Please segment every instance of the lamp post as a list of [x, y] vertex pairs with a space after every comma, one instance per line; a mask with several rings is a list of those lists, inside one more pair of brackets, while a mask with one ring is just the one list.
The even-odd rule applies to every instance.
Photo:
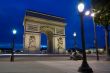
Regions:
[[91, 17], [93, 17], [94, 30], [94, 43], [96, 50], [97, 59], [99, 62], [99, 58], [98, 49], [97, 42], [96, 29], [96, 25], [94, 21], [94, 18], [95, 14], [93, 13], [91, 13]]
[[89, 16], [90, 15], [93, 19], [94, 31], [94, 45], [96, 49], [97, 60], [99, 61], [99, 57], [98, 50], [97, 42], [96, 29], [96, 25], [94, 21], [94, 19], [95, 13], [90, 13], [90, 11], [86, 11], [85, 14], [87, 16]]
[[76, 52], [76, 36], [77, 36], [76, 32], [73, 33], [74, 40], [74, 44], [75, 54]]
[[93, 72], [92, 67], [91, 69], [87, 62], [86, 54], [85, 49], [85, 42], [84, 29], [84, 25], [83, 18], [84, 4], [83, 3], [79, 3], [78, 8], [79, 13], [80, 13], [81, 27], [81, 34], [82, 42], [83, 56], [83, 60], [82, 64], [79, 69], [78, 71], [80, 72], [87, 73], [92, 73]]
[[13, 62], [14, 62], [14, 52], [15, 40], [15, 36], [17, 32], [16, 29], [13, 29], [12, 34], [13, 32], [14, 37], [13, 35], [12, 47], [11, 53], [11, 57], [10, 61]]

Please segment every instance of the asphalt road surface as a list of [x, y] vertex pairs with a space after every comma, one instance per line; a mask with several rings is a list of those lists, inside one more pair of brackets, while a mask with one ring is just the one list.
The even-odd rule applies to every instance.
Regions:
[[[15, 60], [14, 62], [10, 62], [10, 55], [0, 55], [0, 73], [79, 73], [78, 70], [82, 63], [82, 60], [71, 60], [69, 59], [69, 55], [15, 55]], [[106, 61], [105, 58], [105, 56], [100, 56], [100, 61], [96, 61], [96, 56], [94, 55], [87, 55], [88, 59], [88, 62], [89, 66], [93, 69], [94, 73], [110, 73], [110, 61]]]

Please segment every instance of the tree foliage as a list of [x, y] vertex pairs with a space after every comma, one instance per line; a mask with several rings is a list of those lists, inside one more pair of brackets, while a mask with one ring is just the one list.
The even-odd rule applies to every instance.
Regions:
[[97, 24], [101, 24], [105, 26], [108, 26], [110, 23], [110, 0], [92, 0], [92, 5], [94, 9], [94, 12], [96, 12], [95, 21]]

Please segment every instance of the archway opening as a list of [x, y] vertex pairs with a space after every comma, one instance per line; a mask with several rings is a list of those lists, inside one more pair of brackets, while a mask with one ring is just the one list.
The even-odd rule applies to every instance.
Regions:
[[[45, 48], [46, 50], [45, 49], [46, 53], [51, 54], [53, 53], [53, 29], [50, 27], [46, 26], [42, 26], [40, 30], [41, 30], [41, 45], [45, 44], [47, 47]], [[44, 49], [44, 48], [43, 47], [43, 49]]]
[[53, 33], [50, 31], [43, 31], [41, 34], [41, 45], [40, 43], [41, 47], [40, 49], [41, 53], [45, 53], [52, 54], [53, 52]]
[[47, 33], [41, 33], [41, 45], [40, 43], [41, 47], [40, 49], [41, 53], [47, 53], [48, 43], [48, 38], [46, 34]]

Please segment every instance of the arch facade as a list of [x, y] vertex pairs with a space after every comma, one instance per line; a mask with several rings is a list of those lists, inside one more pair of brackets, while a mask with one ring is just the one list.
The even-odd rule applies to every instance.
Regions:
[[65, 47], [65, 24], [66, 24], [64, 19], [62, 18], [49, 15], [36, 12], [30, 11], [26, 11], [26, 14], [24, 20], [24, 46], [25, 50], [30, 51], [28, 52], [33, 52], [37, 53], [40, 52], [41, 44], [40, 45], [41, 41], [41, 34], [42, 32], [46, 34], [48, 38], [47, 40], [48, 42], [48, 48], [47, 52], [50, 53], [64, 53], [66, 45]]

